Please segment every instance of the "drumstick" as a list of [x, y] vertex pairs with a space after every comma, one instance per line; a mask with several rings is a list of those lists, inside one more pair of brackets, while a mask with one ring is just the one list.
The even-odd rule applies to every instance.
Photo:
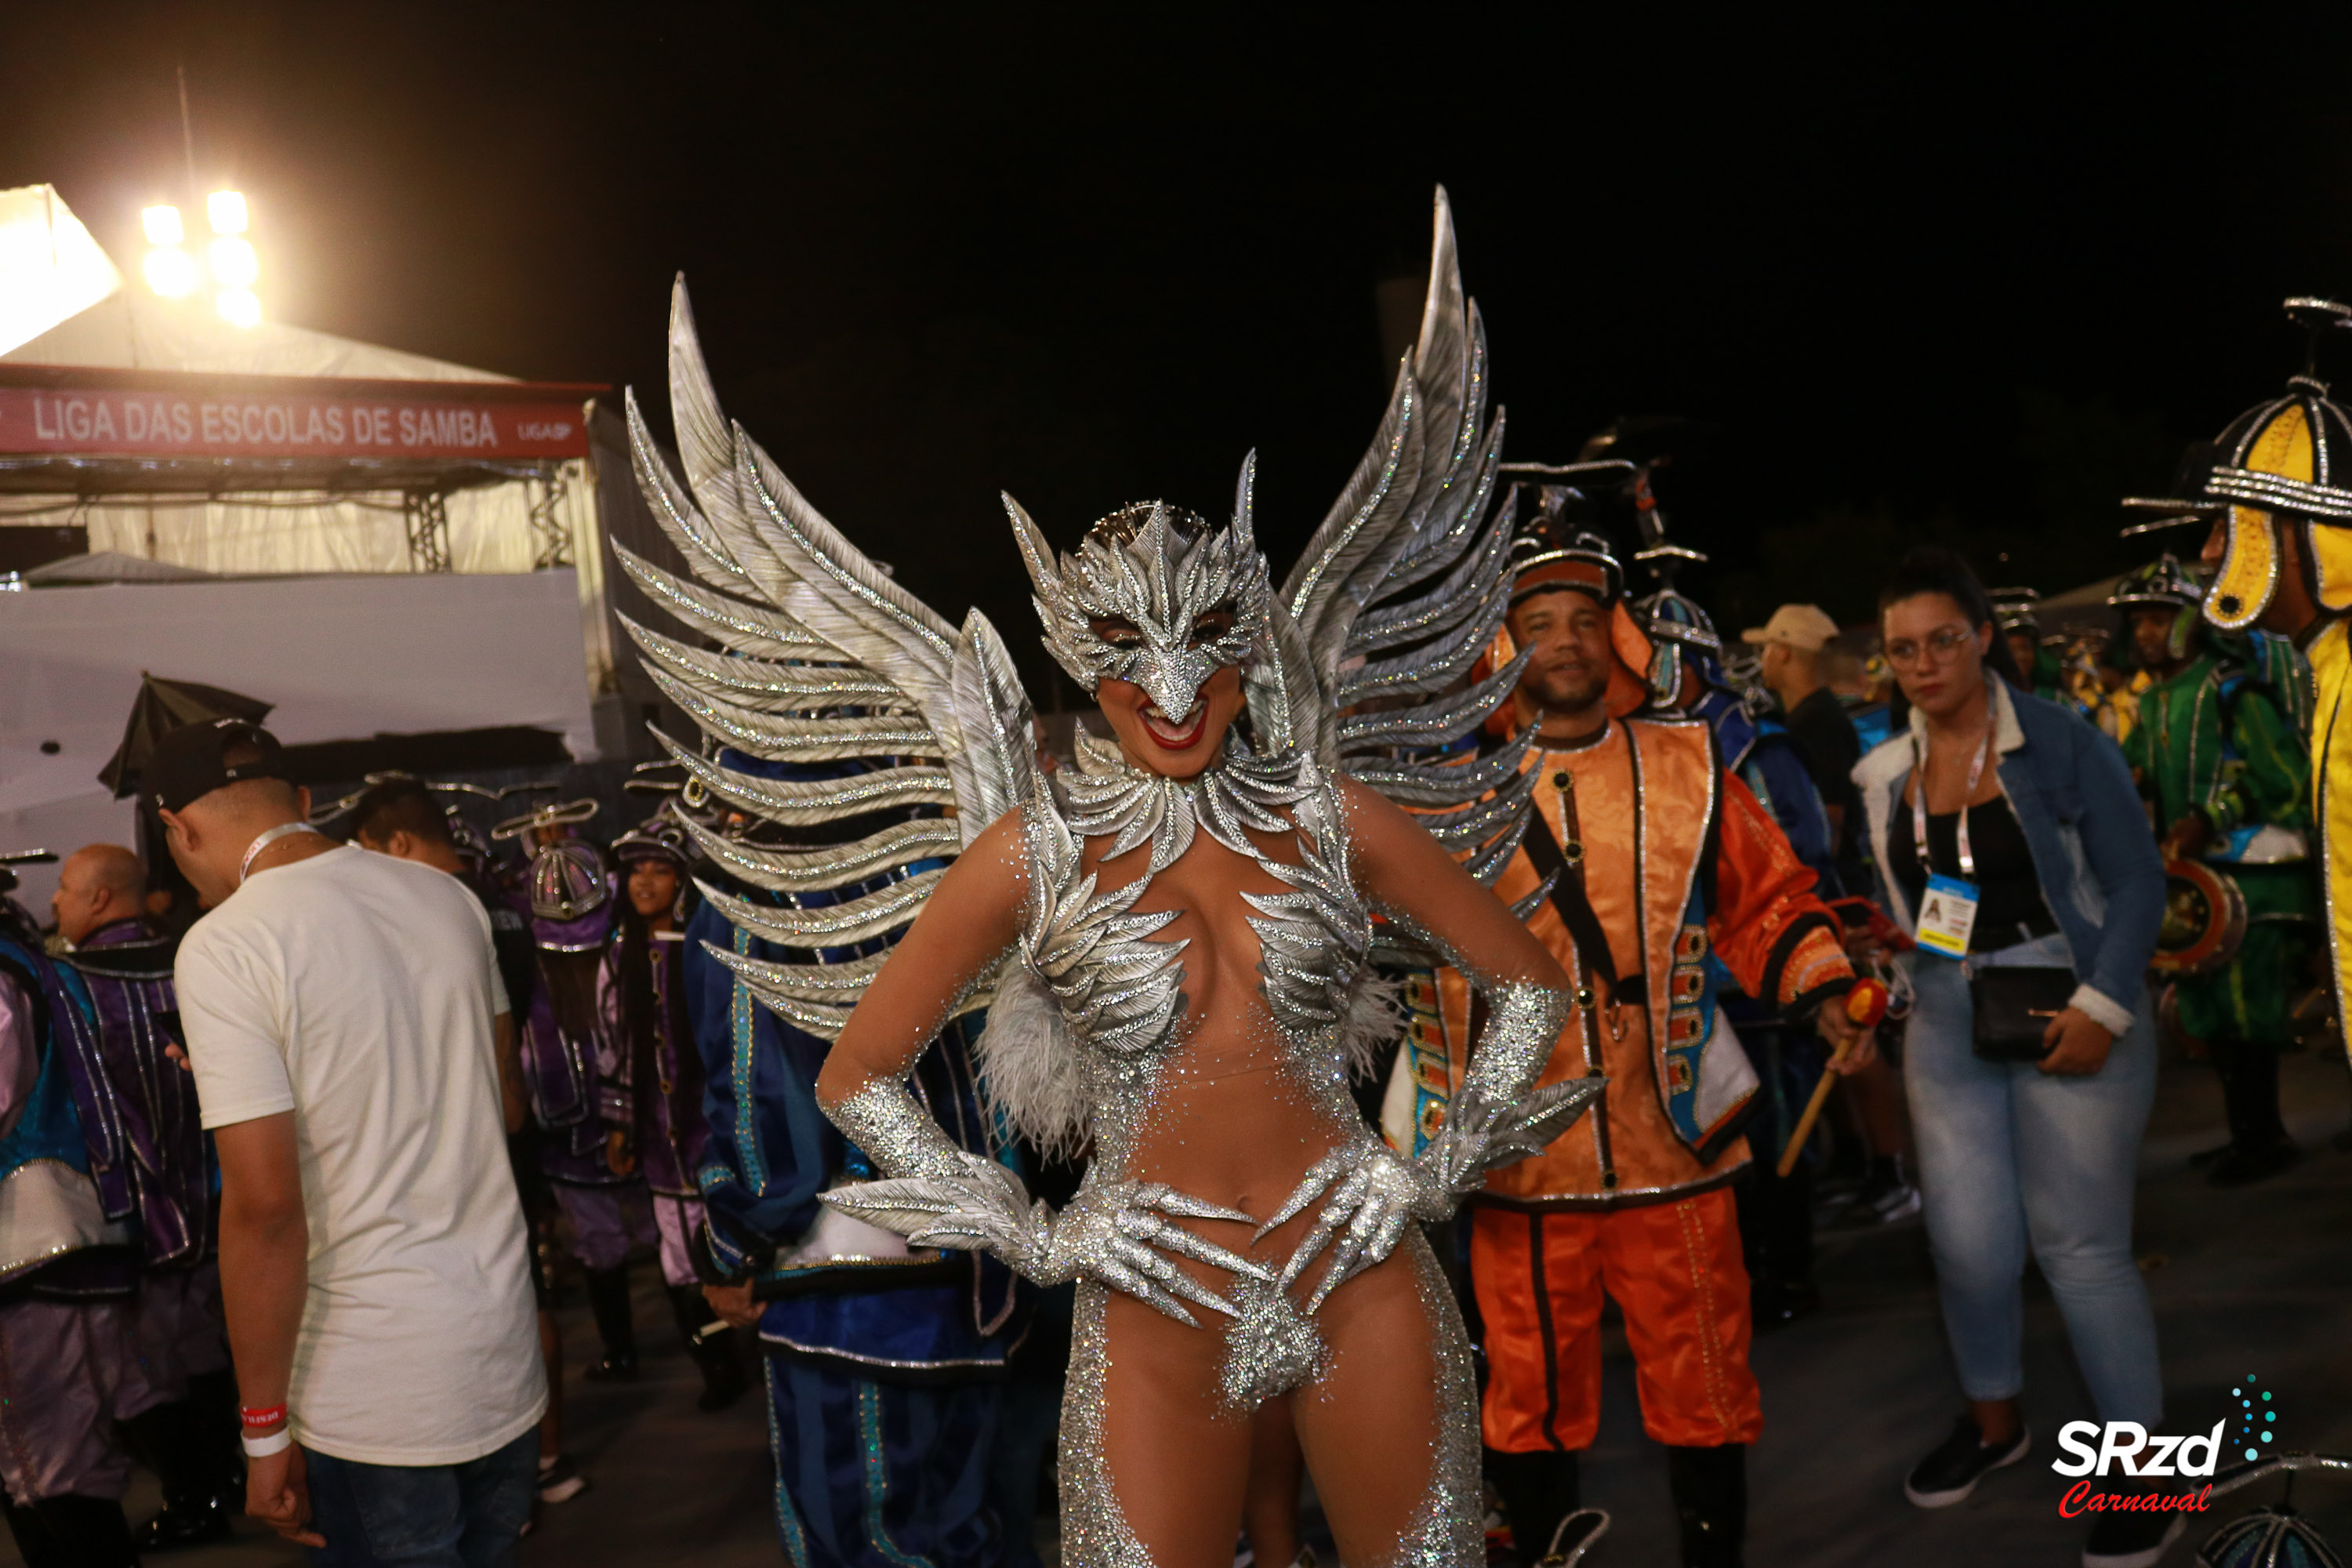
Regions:
[[1873, 979], [1859, 980], [1844, 999], [1848, 1018], [1861, 1026], [1863, 1031], [1838, 1045], [1820, 1078], [1805, 1109], [1784, 1149], [1776, 1173], [1784, 1180], [1790, 1174], [1817, 1121], [1836, 1078], [1836, 1067], [1848, 1056], [1854, 1042], [1859, 1040], [1884, 1017], [1888, 1003], [1888, 991], [1882, 982]]

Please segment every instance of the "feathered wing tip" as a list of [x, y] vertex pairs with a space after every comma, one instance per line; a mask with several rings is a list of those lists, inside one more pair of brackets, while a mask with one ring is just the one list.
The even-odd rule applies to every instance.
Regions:
[[1237, 542], [1245, 550], [1255, 549], [1254, 521], [1254, 500], [1255, 453], [1254, 448], [1245, 455], [1237, 479], [1233, 527]]
[[[679, 454], [675, 465], [654, 444], [634, 398], [628, 400], [632, 460], [647, 502], [693, 569], [693, 582], [621, 552], [622, 566], [677, 620], [719, 639], [730, 658], [630, 625], [656, 679], [709, 738], [758, 757], [793, 761], [867, 760], [867, 770], [842, 776], [774, 778], [733, 768], [662, 734], [662, 746], [712, 795], [768, 823], [815, 828], [898, 807], [954, 805], [960, 820], [945, 832], [899, 825], [855, 841], [800, 853], [740, 847], [719, 858], [751, 884], [800, 890], [837, 886], [954, 847], [1036, 787], [1029, 703], [993, 630], [975, 613], [958, 629], [894, 581], [822, 515], [740, 426], [727, 420], [713, 387], [682, 279], [672, 292], [667, 373]], [[712, 903], [740, 930], [789, 948], [833, 947], [889, 935], [913, 922], [939, 873], [926, 872], [893, 880], [887, 892], [809, 909], [712, 895]], [[855, 1000], [839, 984], [856, 967], [769, 964], [746, 959], [741, 972], [765, 1006], [828, 1038]]]
[[962, 748], [948, 763], [955, 781], [964, 841], [967, 846], [1005, 812], [1026, 802], [1039, 788], [1033, 707], [1002, 640], [988, 618], [976, 608], [970, 611], [958, 639], [950, 677], [950, 700]]
[[1079, 1056], [1058, 1005], [1045, 984], [1022, 963], [1007, 963], [977, 1043], [982, 1090], [989, 1105], [1050, 1159], [1068, 1161], [1077, 1154], [1089, 1134], [1089, 1098], [1084, 1087]]
[[733, 439], [719, 403], [696, 328], [687, 284], [682, 271], [674, 280], [668, 331], [668, 378], [672, 414], [679, 454], [689, 487], [699, 498], [712, 483], [726, 484], [731, 480], [734, 465]]

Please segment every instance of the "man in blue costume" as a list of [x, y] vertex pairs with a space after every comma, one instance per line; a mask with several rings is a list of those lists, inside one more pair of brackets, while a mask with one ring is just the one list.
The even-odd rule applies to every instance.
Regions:
[[[684, 955], [689, 1019], [704, 1062], [710, 1139], [698, 1181], [708, 1217], [696, 1251], [710, 1303], [729, 1322], [756, 1328], [765, 1358], [780, 1537], [793, 1568], [902, 1568], [911, 1559], [940, 1568], [992, 1568], [1009, 1554], [990, 1492], [1007, 1360], [1026, 1325], [1027, 1292], [988, 1254], [929, 1252], [816, 1202], [819, 1191], [876, 1175], [865, 1153], [845, 1141], [818, 1110], [813, 1087], [829, 1046], [767, 1010], [709, 947], [770, 963], [840, 963], [874, 951], [874, 942], [810, 952], [789, 950], [740, 931], [708, 901], [691, 917]], [[1009, 1160], [1008, 1144], [982, 1109], [971, 1048], [984, 1016], [976, 1007], [947, 1022], [916, 1068], [913, 1085], [950, 1138], [967, 1150]], [[694, 835], [738, 897], [810, 909], [839, 905], [945, 863], [926, 858], [884, 878], [822, 889], [768, 891], [753, 879], [803, 881], [822, 846], [752, 844], [703, 829]], [[836, 777], [860, 770], [853, 763], [798, 767], [727, 753], [727, 767], [783, 779]], [[879, 815], [840, 825], [858, 837], [885, 825]]]
[[[1754, 1321], [1759, 1331], [1790, 1321], [1817, 1307], [1820, 1296], [1811, 1279], [1813, 1253], [1811, 1173], [1801, 1163], [1785, 1178], [1777, 1174], [1777, 1163], [1798, 1114], [1827, 1062], [1822, 1040], [1810, 1026], [1790, 1026], [1771, 1008], [1740, 991], [1726, 971], [1717, 974], [1721, 1005], [1761, 1080], [1754, 1117], [1745, 1129], [1758, 1157], [1738, 1196]], [[1842, 896], [1834, 829], [1794, 737], [1779, 719], [1759, 712], [1724, 674], [1720, 637], [1703, 610], [1668, 587], [1642, 601], [1643, 620], [1655, 647], [1677, 649], [1679, 671], [1672, 689], [1654, 679], [1654, 700], [1705, 720], [1715, 731], [1725, 767], [1746, 783], [1785, 835], [1798, 859], [1816, 875], [1818, 894], [1826, 901]]]
[[142, 1549], [160, 1550], [226, 1538], [244, 1501], [244, 1465], [236, 1445], [236, 1392], [220, 1302], [214, 1171], [193, 1080], [168, 1054], [181, 1044], [173, 973], [177, 940], [152, 930], [145, 916], [145, 874], [133, 852], [120, 846], [96, 843], [66, 858], [52, 903], [58, 935], [70, 948], [68, 965], [88, 1006], [55, 1009], [65, 1061], [105, 1216], [131, 1226], [140, 1273], [131, 1317], [131, 1350], [163, 1402], [126, 1421], [133, 1444], [162, 1479], [166, 1507], [138, 1535]]

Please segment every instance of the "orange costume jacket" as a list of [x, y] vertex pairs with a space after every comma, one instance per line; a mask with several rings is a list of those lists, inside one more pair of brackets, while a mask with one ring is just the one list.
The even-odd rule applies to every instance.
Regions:
[[[1749, 1159], [1739, 1130], [1759, 1083], [1739, 1043], [1716, 1008], [1714, 960], [1749, 995], [1771, 999], [1792, 1019], [1853, 984], [1835, 920], [1769, 814], [1720, 761], [1711, 728], [1697, 720], [1622, 718], [1574, 750], [1531, 750], [1536, 806], [1571, 874], [1580, 868], [1584, 894], [1608, 944], [1610, 965], [1586, 964], [1556, 902], [1540, 902], [1528, 923], [1578, 984], [1577, 1005], [1539, 1082], [1597, 1073], [1610, 1080], [1601, 1100], [1544, 1153], [1491, 1173], [1480, 1201], [1513, 1207], [1612, 1208], [1661, 1201], [1727, 1183]], [[1470, 986], [1449, 968], [1409, 995], [1414, 1017], [1404, 1065], [1412, 1078], [1420, 1138], [1433, 1131], [1465, 1069], [1472, 1027]], [[1544, 879], [1524, 845], [1496, 885], [1499, 896], [1513, 902], [1535, 892]], [[1621, 994], [1613, 1001], [1601, 976], [1613, 965]]]

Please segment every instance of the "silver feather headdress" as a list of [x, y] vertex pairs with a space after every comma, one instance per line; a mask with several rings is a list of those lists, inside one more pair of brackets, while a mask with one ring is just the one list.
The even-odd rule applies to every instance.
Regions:
[[[1135, 683], [1171, 719], [1191, 713], [1201, 688], [1219, 668], [1243, 665], [1269, 632], [1271, 589], [1269, 569], [1254, 543], [1246, 465], [1234, 521], [1219, 530], [1196, 514], [1156, 501], [1129, 505], [1094, 524], [1077, 550], [1056, 558], [1026, 512], [1007, 496], [1005, 503], [1035, 592], [1034, 602], [1045, 628], [1044, 645], [1066, 671], [1091, 694], [1105, 677]], [[1201, 619], [1222, 611], [1231, 624], [1212, 633], [1199, 626]], [[1095, 621], [1120, 621], [1134, 629], [1098, 635]]]

